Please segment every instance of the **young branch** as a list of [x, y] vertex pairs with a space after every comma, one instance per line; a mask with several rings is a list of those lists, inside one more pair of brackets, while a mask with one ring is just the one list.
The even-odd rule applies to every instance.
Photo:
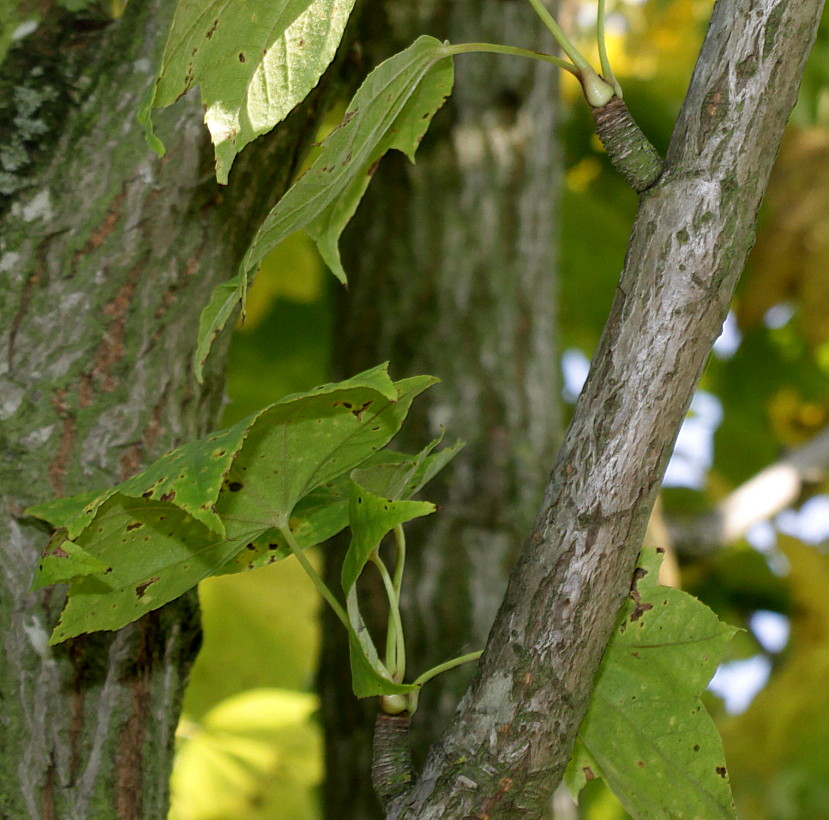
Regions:
[[754, 234], [756, 215], [822, 11], [822, 0], [718, 0], [660, 180], [642, 198], [616, 298], [588, 379], [556, 463], [536, 526], [517, 563], [475, 679], [449, 729], [430, 754], [414, 790], [394, 805], [387, 816], [424, 819], [437, 817], [540, 818], [546, 811], [552, 790], [559, 783], [588, 704], [592, 684], [630, 578], [668, 458], [710, 348], [719, 332]]

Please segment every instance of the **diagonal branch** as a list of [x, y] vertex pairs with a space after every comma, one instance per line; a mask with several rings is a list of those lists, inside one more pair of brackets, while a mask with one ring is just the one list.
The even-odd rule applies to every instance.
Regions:
[[642, 196], [616, 298], [586, 384], [552, 474], [541, 513], [514, 570], [477, 675], [442, 741], [432, 750], [413, 792], [388, 813], [392, 818], [538, 818], [546, 812], [552, 789], [559, 783], [588, 704], [592, 684], [626, 590], [669, 455], [709, 351], [720, 329], [754, 235], [756, 215], [821, 15], [823, 0], [718, 0], [659, 183]]
[[712, 510], [687, 523], [676, 521], [669, 525], [676, 549], [687, 555], [706, 555], [738, 540], [755, 524], [767, 520], [799, 499], [805, 484], [822, 481], [829, 471], [829, 429], [825, 429], [805, 444], [793, 450], [781, 459], [762, 470], [727, 496]]

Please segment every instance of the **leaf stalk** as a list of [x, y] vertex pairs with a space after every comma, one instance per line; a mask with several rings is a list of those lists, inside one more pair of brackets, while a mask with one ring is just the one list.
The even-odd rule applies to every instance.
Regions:
[[462, 43], [445, 46], [445, 53], [449, 56], [467, 53], [491, 53], [518, 56], [548, 63], [567, 71], [577, 77], [579, 73], [576, 67], [566, 60], [543, 53], [517, 47], [486, 43]]
[[421, 675], [413, 683], [413, 685], [422, 686], [431, 679], [442, 673], [450, 670], [466, 663], [477, 660], [483, 653], [483, 649], [467, 654], [453, 659], [434, 667]]
[[345, 611], [330, 589], [313, 566], [296, 540], [289, 526], [280, 526], [279, 531], [284, 538], [289, 548], [324, 599], [329, 604], [340, 621], [350, 633], [354, 632], [353, 628]]

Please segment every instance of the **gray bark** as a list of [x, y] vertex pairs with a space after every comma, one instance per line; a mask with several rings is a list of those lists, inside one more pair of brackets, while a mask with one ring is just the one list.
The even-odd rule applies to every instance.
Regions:
[[[456, 59], [455, 92], [438, 114], [412, 166], [397, 154], [384, 159], [345, 237], [343, 255], [350, 282], [342, 298], [336, 354], [339, 371], [349, 375], [388, 358], [396, 378], [418, 373], [434, 373], [444, 381], [418, 400], [396, 447], [415, 452], [445, 426], [448, 441], [460, 436], [468, 447], [422, 495], [440, 505], [438, 514], [406, 530], [410, 544], [403, 614], [412, 676], [455, 655], [482, 647], [506, 585], [507, 574], [536, 512], [561, 429], [557, 376], [558, 362], [554, 323], [555, 279], [555, 217], [560, 160], [555, 133], [557, 77], [551, 66], [511, 57], [473, 54]], [[395, 0], [374, 4], [360, 31], [367, 68], [424, 33], [455, 42], [489, 40], [548, 50], [552, 42], [527, 4], [500, 0], [445, 0], [429, 3]], [[326, 816], [337, 819], [378, 817], [381, 811], [367, 781], [376, 702], [356, 702], [349, 689], [347, 650], [334, 623], [325, 632], [321, 677], [327, 741]], [[411, 726], [416, 756], [419, 760], [449, 720], [474, 668], [467, 667], [433, 680], [424, 690]], [[329, 579], [336, 584], [336, 564], [329, 567]]]
[[535, 528], [519, 558], [477, 674], [448, 730], [432, 750], [414, 791], [389, 814], [393, 818], [537, 818], [543, 815], [564, 770], [587, 705], [598, 666], [626, 591], [667, 460], [710, 348], [717, 337], [754, 234], [756, 215], [822, 11], [822, 0], [718, 0], [670, 148], [665, 173], [656, 186], [642, 196], [616, 298], [586, 384], [558, 457]]
[[150, 81], [175, 4], [172, 0], [135, 1], [119, 21], [90, 26], [77, 16], [56, 10], [9, 55], [0, 78], [0, 125], [4, 127], [0, 256], [0, 551], [0, 641], [0, 818], [25, 818], [165, 818], [169, 774], [182, 691], [200, 639], [195, 595], [187, 596], [116, 633], [97, 633], [51, 649], [46, 642], [64, 600], [64, 588], [29, 591], [34, 565], [48, 536], [22, 511], [31, 504], [119, 482], [171, 446], [202, 435], [215, 423], [222, 399], [221, 348], [214, 357], [204, 388], [194, 382], [191, 365], [198, 315], [213, 286], [232, 275], [256, 227], [293, 172], [300, 148], [314, 131], [313, 117], [301, 111], [276, 133], [252, 146], [234, 169], [229, 187], [220, 190], [212, 176], [212, 154], [198, 101], [191, 97], [159, 116], [159, 132], [169, 151], [161, 160], [148, 150], [134, 113]]

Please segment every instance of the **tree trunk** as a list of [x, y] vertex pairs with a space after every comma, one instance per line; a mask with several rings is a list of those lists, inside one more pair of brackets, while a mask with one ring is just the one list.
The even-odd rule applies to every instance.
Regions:
[[[555, 328], [555, 215], [560, 159], [555, 135], [557, 80], [554, 68], [518, 58], [478, 54], [457, 58], [455, 90], [419, 149], [416, 166], [395, 153], [385, 158], [344, 238], [343, 256], [350, 283], [341, 300], [336, 364], [341, 374], [352, 374], [388, 358], [396, 378], [421, 373], [437, 374], [444, 382], [418, 400], [395, 447], [415, 452], [445, 427], [448, 440], [464, 438], [467, 448], [422, 494], [443, 508], [424, 522], [407, 526], [408, 553], [404, 608], [409, 664], [413, 676], [453, 656], [482, 647], [506, 584], [507, 574], [538, 507], [560, 429]], [[374, 7], [361, 26], [360, 37], [368, 68], [423, 33], [456, 42], [490, 40], [543, 49], [550, 39], [528, 5], [500, 0], [455, 0], [433, 3], [392, 0]], [[329, 820], [381, 816], [368, 779], [376, 701], [355, 701], [349, 687], [347, 650], [337, 625], [327, 620], [320, 674], [327, 747], [324, 809]], [[416, 757], [421, 760], [454, 711], [473, 670], [469, 666], [437, 678], [424, 689], [412, 726]], [[340, 575], [334, 549], [327, 574], [333, 586]]]
[[113, 484], [174, 445], [201, 436], [215, 423], [222, 402], [221, 349], [215, 355], [203, 388], [194, 383], [191, 363], [199, 312], [214, 285], [232, 275], [255, 229], [294, 172], [299, 151], [314, 131], [313, 104], [293, 115], [281, 129], [250, 147], [236, 163], [229, 187], [220, 189], [212, 175], [212, 153], [197, 100], [191, 96], [158, 116], [158, 130], [169, 151], [163, 160], [150, 153], [134, 115], [152, 76], [175, 5], [172, 0], [130, 2], [123, 17], [115, 22], [55, 9], [9, 53], [0, 76], [1, 211], [4, 219], [0, 249], [0, 416], [3, 426], [0, 442], [0, 633], [3, 643], [0, 670], [0, 818], [73, 818], [165, 818], [169, 774], [183, 686], [200, 640], [195, 594], [188, 595], [116, 633], [97, 633], [51, 649], [46, 644], [65, 597], [63, 587], [30, 592], [35, 561], [48, 536], [22, 513], [30, 504]]
[[719, 0], [669, 149], [664, 176], [642, 197], [616, 297], [587, 381], [559, 454], [535, 529], [520, 555], [474, 681], [439, 746], [433, 747], [417, 785], [388, 815], [421, 820], [485, 816], [494, 820], [542, 817], [567, 763], [588, 703], [595, 676], [630, 580], [646, 526], [675, 439], [710, 349], [719, 333], [754, 235], [757, 213], [822, 12], [822, 0]]

